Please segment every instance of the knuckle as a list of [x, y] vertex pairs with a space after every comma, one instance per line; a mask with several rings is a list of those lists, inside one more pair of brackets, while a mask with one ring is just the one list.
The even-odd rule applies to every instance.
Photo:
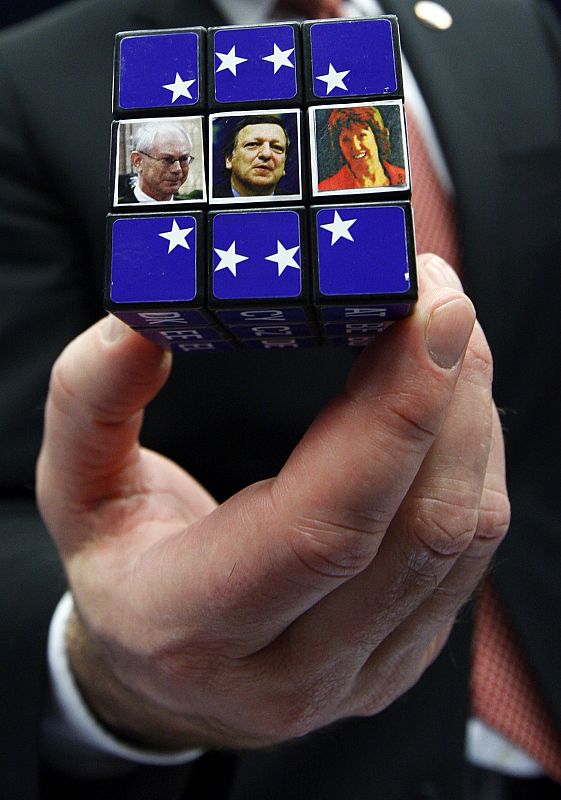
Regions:
[[[308, 648], [304, 657], [300, 640], [291, 641], [290, 634], [280, 646], [275, 647], [261, 662], [263, 679], [259, 683], [264, 689], [263, 702], [259, 703], [267, 735], [277, 741], [283, 741], [305, 735], [331, 722], [339, 716], [338, 710], [341, 698], [346, 696], [349, 680], [349, 670], [333, 662], [326, 664], [324, 648]], [[252, 670], [256, 666], [252, 658]]]
[[361, 716], [375, 716], [383, 711], [397, 698], [412, 686], [418, 676], [417, 671], [413, 676], [411, 665], [405, 666], [400, 662], [391, 663], [391, 669], [376, 669], [363, 696], [357, 705], [356, 713]]
[[365, 679], [360, 691], [357, 695], [354, 713], [360, 716], [375, 716], [383, 711], [413, 686], [439, 655], [448, 637], [452, 624], [448, 617], [438, 628], [438, 632], [427, 640], [421, 636], [418, 641], [413, 640], [408, 646], [403, 646], [389, 657], [380, 658], [376, 653], [366, 667]]
[[53, 405], [58, 410], [63, 413], [67, 413], [70, 405], [75, 404], [77, 398], [75, 392], [72, 388], [69, 379], [66, 360], [64, 351], [54, 363], [51, 370], [47, 402]]
[[479, 517], [477, 534], [479, 538], [492, 541], [498, 544], [505, 536], [508, 530], [510, 523], [511, 510], [508, 496], [505, 491], [496, 491], [494, 492], [486, 492], [484, 502], [480, 510]]
[[438, 414], [435, 414], [435, 405], [428, 400], [434, 400], [434, 394], [426, 391], [426, 386], [423, 392], [408, 391], [404, 390], [385, 395], [379, 398], [384, 407], [386, 413], [380, 416], [380, 421], [399, 441], [403, 440], [407, 442], [416, 441], [424, 444], [429, 443], [436, 437], [439, 428], [438, 419]]
[[283, 708], [276, 704], [272, 716], [272, 723], [269, 734], [275, 741], [280, 742], [304, 736], [314, 730], [320, 725], [315, 723], [316, 715], [314, 710], [302, 702], [293, 704]]
[[321, 577], [344, 578], [354, 575], [366, 568], [375, 555], [388, 523], [381, 515], [347, 511], [344, 518], [340, 513], [338, 518], [321, 518], [299, 517], [291, 523], [291, 541], [294, 554], [307, 570]]
[[334, 711], [334, 698], [339, 695], [339, 691], [333, 680], [322, 674], [320, 678], [299, 688], [291, 687], [289, 693], [273, 704], [274, 708], [274, 735], [280, 741], [303, 736], [332, 721], [336, 715]]
[[465, 497], [460, 495], [457, 499], [445, 499], [436, 496], [420, 498], [417, 502], [415, 513], [408, 517], [408, 534], [422, 549], [439, 558], [456, 558], [467, 549], [473, 539], [478, 527], [479, 510], [477, 506], [467, 504]]
[[59, 413], [66, 416], [79, 416], [85, 419], [103, 422], [109, 416], [105, 407], [101, 404], [96, 396], [85, 396], [82, 388], [77, 384], [75, 367], [64, 351], [55, 362], [52, 368], [49, 385], [48, 402]]
[[357, 715], [367, 717], [376, 716], [386, 709], [390, 705], [394, 698], [398, 696], [399, 692], [390, 692], [387, 687], [383, 690], [379, 689], [375, 690], [365, 699], [361, 702], [356, 711]]

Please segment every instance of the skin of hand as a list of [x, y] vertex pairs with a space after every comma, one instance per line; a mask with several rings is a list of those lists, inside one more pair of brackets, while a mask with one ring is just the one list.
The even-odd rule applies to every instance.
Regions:
[[479, 583], [509, 524], [501, 428], [491, 394], [492, 358], [472, 307], [452, 269], [437, 257], [419, 257], [420, 295], [415, 314], [388, 329], [358, 357], [344, 392], [319, 414], [277, 477], [250, 486], [219, 506], [197, 482], [171, 461], [138, 445], [143, 409], [166, 382], [172, 358], [112, 317], [99, 322], [69, 345], [53, 367], [37, 481], [39, 505], [64, 562], [76, 605], [67, 636], [70, 663], [85, 698], [104, 725], [133, 743], [164, 749], [194, 746], [258, 747], [302, 735], [342, 717], [376, 714], [412, 686], [441, 650], [457, 613]]

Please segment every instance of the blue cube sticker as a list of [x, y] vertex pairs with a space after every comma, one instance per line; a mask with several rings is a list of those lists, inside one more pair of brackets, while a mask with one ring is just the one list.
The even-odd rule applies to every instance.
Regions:
[[171, 216], [117, 218], [112, 227], [111, 277], [110, 296], [112, 301], [118, 303], [139, 303], [191, 301], [197, 296], [196, 275], [197, 250], [196, 245], [197, 221], [194, 217], [185, 215], [175, 217]]
[[313, 94], [318, 98], [333, 97], [346, 97], [389, 94], [397, 91], [398, 83], [391, 21], [385, 19], [370, 19], [366, 20], [345, 20], [340, 22], [318, 23], [311, 26], [310, 35], [313, 82]]
[[302, 288], [300, 253], [301, 239], [299, 214], [294, 211], [276, 210], [217, 214], [213, 220], [213, 294], [219, 300], [274, 298], [295, 298], [300, 296]]
[[214, 38], [215, 64], [215, 98], [217, 102], [226, 103], [293, 99], [297, 93], [297, 84], [295, 54], [295, 40], [294, 29], [288, 25], [274, 25], [255, 28], [228, 28], [217, 31]]
[[193, 32], [124, 37], [120, 43], [119, 104], [123, 109], [154, 108], [169, 106], [190, 106], [198, 103], [200, 91], [198, 79], [199, 41], [197, 34]]
[[320, 210], [317, 214], [317, 234], [319, 287], [322, 294], [334, 296], [403, 293], [411, 288], [408, 261], [407, 236], [405, 213], [400, 206], [372, 206], [366, 207], [334, 206]]

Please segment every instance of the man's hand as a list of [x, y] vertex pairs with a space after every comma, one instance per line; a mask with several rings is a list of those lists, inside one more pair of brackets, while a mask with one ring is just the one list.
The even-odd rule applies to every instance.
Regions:
[[304, 734], [339, 718], [377, 713], [414, 684], [442, 647], [457, 612], [479, 582], [508, 525], [502, 437], [491, 394], [491, 356], [472, 309], [451, 269], [438, 259], [420, 258], [421, 293], [415, 314], [389, 329], [358, 358], [345, 391], [318, 416], [277, 477], [246, 488], [219, 507], [197, 482], [168, 460], [138, 446], [143, 408], [165, 383], [171, 358], [114, 319], [98, 323], [69, 345], [54, 367], [46, 414], [46, 432], [38, 467], [38, 493], [41, 510], [64, 559], [77, 610], [69, 630], [69, 653], [75, 675], [88, 702], [104, 723], [132, 741], [161, 748], [197, 745], [258, 746]]

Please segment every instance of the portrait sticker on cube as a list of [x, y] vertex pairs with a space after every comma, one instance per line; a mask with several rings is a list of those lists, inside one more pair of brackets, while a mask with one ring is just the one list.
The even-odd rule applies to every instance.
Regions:
[[363, 103], [355, 105], [318, 106], [309, 109], [312, 191], [315, 196], [398, 193], [408, 193], [410, 189], [409, 165], [405, 129], [403, 105], [400, 101], [384, 101], [377, 103]]
[[204, 29], [119, 34], [116, 39], [116, 61], [114, 95], [114, 112], [121, 115], [133, 112], [200, 106], [205, 99], [205, 87], [201, 85], [201, 59], [204, 55]]
[[332, 98], [344, 98], [365, 99], [374, 95], [384, 97], [400, 97], [403, 93], [399, 39], [396, 17], [379, 17], [369, 19], [335, 20], [305, 23], [303, 27], [304, 39], [304, 62], [307, 66], [307, 97], [310, 102]]
[[274, 308], [273, 300], [283, 305], [303, 302], [306, 295], [307, 281], [302, 279], [302, 215], [298, 210], [277, 209], [233, 212], [220, 212], [210, 215], [211, 236], [209, 286], [209, 305], [227, 306], [231, 304], [243, 305], [248, 308], [262, 306]]
[[416, 299], [415, 258], [411, 210], [408, 203], [353, 206], [334, 206], [311, 209], [315, 219], [315, 231], [314, 242], [316, 248], [314, 284], [316, 305], [348, 305], [348, 298], [355, 298], [363, 305], [379, 305], [387, 300], [406, 306], [405, 301]]
[[[106, 298], [108, 310], [114, 311], [173, 310], [173, 305], [198, 308], [203, 303], [202, 271], [199, 250], [199, 239], [202, 222], [202, 211], [191, 214], [159, 214], [108, 218], [109, 257]], [[139, 318], [137, 327], [151, 327], [150, 321]]]
[[209, 199], [210, 204], [263, 203], [300, 200], [302, 196], [302, 163], [300, 147], [300, 133], [301, 119], [299, 110], [284, 109], [272, 111], [227, 112], [209, 116], [209, 132], [210, 152], [209, 175], [210, 184]]
[[206, 201], [206, 184], [202, 116], [190, 117], [150, 118], [122, 121], [114, 124], [114, 179], [113, 200], [114, 206], [131, 206], [170, 203], [202, 203]]
[[258, 103], [262, 105], [298, 102], [302, 96], [300, 89], [300, 71], [297, 24], [278, 24], [248, 27], [228, 27], [209, 30], [209, 64], [214, 64], [210, 79], [209, 96], [209, 105], [215, 108], [229, 105]]

